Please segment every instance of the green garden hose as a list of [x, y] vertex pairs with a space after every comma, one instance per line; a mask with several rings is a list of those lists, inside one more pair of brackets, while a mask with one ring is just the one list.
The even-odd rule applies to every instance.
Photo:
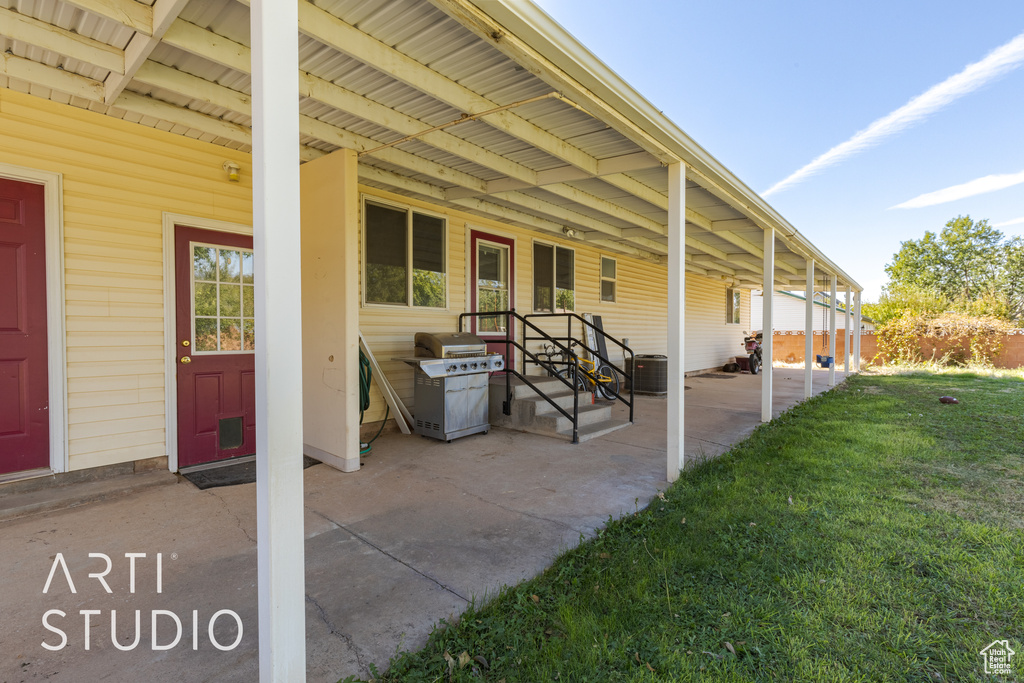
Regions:
[[[362, 425], [364, 412], [370, 407], [370, 399], [369, 395], [372, 376], [372, 372], [370, 363], [360, 348], [359, 357], [360, 412], [360, 417], [359, 424]], [[386, 413], [379, 429], [375, 436], [365, 443], [360, 443], [360, 455], [369, 453], [372, 449], [370, 444], [379, 437], [388, 418], [390, 407], [387, 406]]]

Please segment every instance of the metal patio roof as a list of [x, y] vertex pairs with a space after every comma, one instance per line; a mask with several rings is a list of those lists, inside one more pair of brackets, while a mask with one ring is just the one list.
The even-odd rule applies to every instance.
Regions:
[[[302, 158], [307, 161], [345, 146], [360, 153], [360, 183], [538, 231], [562, 235], [564, 227], [605, 250], [662, 262], [667, 251], [668, 163], [686, 163], [686, 269], [740, 286], [761, 286], [762, 229], [776, 229], [776, 283], [780, 286], [804, 285], [805, 258], [814, 258], [817, 271], [837, 274], [840, 286], [861, 287], [772, 208], [540, 10], [525, 0], [299, 0], [300, 120]], [[250, 151], [249, 6], [233, 0], [0, 0], [0, 86], [235, 149]]]

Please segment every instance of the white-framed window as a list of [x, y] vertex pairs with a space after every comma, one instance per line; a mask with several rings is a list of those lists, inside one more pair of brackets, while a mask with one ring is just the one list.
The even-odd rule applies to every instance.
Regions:
[[533, 296], [534, 310], [538, 312], [556, 312], [575, 311], [575, 252], [571, 248], [535, 241], [533, 259]]
[[741, 289], [729, 288], [726, 291], [726, 324], [740, 324], [741, 308]]
[[192, 242], [190, 248], [192, 259], [192, 355], [224, 353], [253, 352], [255, 347], [254, 262], [252, 249], [222, 246]]
[[601, 302], [615, 302], [617, 297], [617, 287], [616, 283], [617, 273], [617, 264], [616, 259], [604, 256], [601, 256]]
[[364, 265], [363, 304], [408, 306], [428, 308], [447, 308], [446, 247], [446, 218], [398, 205], [367, 199], [364, 202]]

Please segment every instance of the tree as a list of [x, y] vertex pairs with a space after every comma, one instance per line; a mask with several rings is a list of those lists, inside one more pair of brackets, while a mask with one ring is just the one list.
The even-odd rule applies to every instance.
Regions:
[[904, 317], [936, 315], [951, 309], [952, 303], [934, 288], [903, 284], [895, 284], [890, 282], [883, 291], [878, 303], [865, 303], [862, 308], [863, 314], [873, 320], [876, 325], [881, 326], [892, 320]]
[[997, 291], [1004, 265], [1003, 233], [991, 227], [986, 219], [975, 223], [969, 216], [959, 216], [947, 222], [940, 235], [927, 231], [922, 239], [902, 242], [900, 251], [895, 254], [892, 263], [885, 267], [892, 284], [909, 285], [936, 291], [952, 301], [970, 302], [980, 298], [984, 293]]
[[1007, 293], [1007, 301], [1011, 318], [1019, 321], [1024, 319], [1024, 238], [1018, 237], [1008, 241], [1005, 250], [1003, 279], [1001, 285], [1002, 290]]
[[910, 298], [911, 302], [922, 297], [948, 301], [947, 307], [975, 315], [991, 315], [1007, 319], [1020, 319], [1024, 312], [1024, 244], [1019, 238], [1006, 241], [1002, 232], [991, 227], [987, 220], [974, 221], [968, 216], [959, 216], [947, 222], [939, 235], [929, 231], [919, 240], [906, 240], [885, 269], [890, 278], [886, 291], [890, 299]]

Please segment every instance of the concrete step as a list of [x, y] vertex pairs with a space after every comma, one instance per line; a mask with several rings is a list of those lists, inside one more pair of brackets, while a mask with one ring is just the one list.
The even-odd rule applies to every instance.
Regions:
[[[495, 377], [490, 380], [489, 395], [489, 418], [492, 425], [549, 436], [572, 439], [572, 422], [521, 380], [512, 377], [513, 397], [510, 415], [503, 415], [502, 405], [506, 397], [505, 377]], [[578, 432], [580, 441], [594, 438], [629, 425], [628, 421], [611, 419], [613, 403], [602, 400], [594, 403], [592, 392], [579, 392]], [[567, 412], [572, 413], [574, 394], [556, 379], [545, 376], [527, 376], [542, 391]]]
[[[556, 378], [545, 375], [528, 375], [527, 379], [539, 389], [545, 393], [550, 394], [568, 391], [568, 387]], [[526, 398], [537, 395], [533, 389], [518, 378], [512, 377], [511, 381], [513, 392], [513, 399]], [[491, 377], [490, 382], [492, 396], [496, 386], [500, 387], [501, 395], [504, 396], [505, 386], [505, 380], [503, 375]]]
[[[567, 429], [571, 429], [571, 421], [553, 409], [550, 413], [535, 415], [530, 425], [536, 433], [560, 433]], [[611, 417], [612, 410], [610, 405], [603, 404], [591, 405], [580, 405], [578, 415], [578, 423], [581, 428], [593, 424], [608, 421]], [[567, 411], [572, 413], [571, 408]]]
[[123, 496], [153, 487], [179, 483], [178, 477], [168, 471], [153, 470], [140, 473], [90, 481], [82, 481], [67, 485], [59, 485], [18, 489], [13, 487], [0, 489], [0, 522], [29, 515], [69, 508]]
[[[613, 432], [631, 425], [628, 420], [608, 420], [606, 421], [579, 427], [578, 432], [578, 439], [581, 443]], [[569, 429], [558, 433], [566, 437], [571, 440], [572, 434], [571, 426]]]

